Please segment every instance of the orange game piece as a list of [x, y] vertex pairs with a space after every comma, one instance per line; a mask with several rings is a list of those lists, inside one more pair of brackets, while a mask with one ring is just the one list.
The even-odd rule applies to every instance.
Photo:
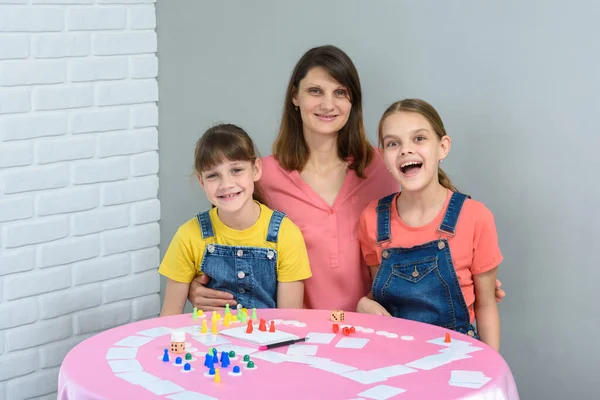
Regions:
[[350, 329], [348, 327], [344, 327], [342, 330], [342, 332], [345, 336], [349, 336], [350, 332]]
[[444, 342], [446, 343], [450, 343], [451, 342], [450, 333], [446, 333]]
[[355, 327], [353, 326], [351, 327], [350, 328], [350, 333], [355, 333], [356, 331]]
[[269, 332], [275, 332], [275, 330], [274, 321], [271, 321], [270, 323]]
[[333, 331], [334, 333], [338, 333], [339, 331], [339, 325], [337, 324], [333, 324]]
[[247, 333], [249, 334], [253, 332], [253, 328], [252, 321], [251, 319], [249, 320], [248, 320], [246, 332]]
[[266, 323], [265, 319], [261, 318], [260, 321], [258, 330], [259, 329], [261, 331], [266, 332]]

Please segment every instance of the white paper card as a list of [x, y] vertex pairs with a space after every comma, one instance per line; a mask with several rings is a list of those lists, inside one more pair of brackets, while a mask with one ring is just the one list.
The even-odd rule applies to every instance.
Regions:
[[109, 348], [107, 353], [106, 358], [111, 360], [116, 359], [135, 359], [137, 355], [138, 347], [128, 348], [121, 347], [119, 348]]
[[285, 361], [290, 362], [300, 363], [307, 364], [314, 364], [319, 362], [330, 361], [330, 359], [328, 358], [312, 356], [291, 356]]
[[190, 391], [185, 391], [168, 396], [166, 397], [172, 400], [218, 400], [218, 399], [210, 396]]
[[149, 337], [133, 336], [129, 336], [114, 344], [117, 346], [134, 347], [139, 347], [144, 345], [153, 340], [153, 338]]
[[143, 371], [141, 364], [136, 360], [113, 360], [108, 362], [113, 372], [113, 373], [126, 372]]
[[231, 342], [227, 339], [223, 337], [217, 335], [207, 334], [208, 335], [203, 335], [193, 336], [193, 339], [205, 345], [213, 347], [217, 345], [229, 343]]
[[161, 336], [169, 334], [172, 332], [172, 328], [160, 327], [156, 327], [158, 328], [153, 328], [138, 332], [137, 333], [137, 334], [151, 337], [155, 338]]
[[491, 379], [490, 377], [486, 377], [482, 382], [477, 384], [473, 383], [457, 383], [449, 382], [449, 385], [452, 386], [468, 388], [475, 389], [479, 389], [489, 382]]
[[423, 370], [430, 370], [452, 362], [458, 360], [462, 359], [473, 358], [468, 355], [455, 354], [451, 353], [441, 353], [424, 357], [406, 364], [406, 366]]
[[468, 383], [479, 384], [486, 378], [483, 372], [479, 371], [457, 370], [451, 370], [451, 376], [450, 381], [453, 383]]
[[385, 381], [386, 377], [379, 374], [375, 374], [370, 371], [355, 370], [350, 372], [339, 374], [339, 375], [355, 381], [364, 385]]
[[280, 363], [286, 361], [288, 361], [289, 357], [285, 354], [280, 353], [278, 352], [266, 350], [267, 351], [262, 351], [254, 353], [252, 357], [253, 358], [260, 359], [266, 361], [268, 361], [274, 363]]
[[325, 361], [323, 362], [318, 362], [311, 365], [311, 367], [339, 374], [352, 371], [358, 368], [343, 364], [331, 361]]
[[239, 357], [245, 355], [249, 355], [254, 353], [258, 351], [256, 348], [247, 347], [228, 344], [225, 344], [214, 348], [220, 353], [223, 351], [227, 352], [234, 351], [237, 357], [238, 356]]
[[300, 356], [304, 355], [308, 356], [312, 356], [316, 355], [318, 349], [318, 345], [290, 345], [288, 348], [287, 354], [291, 356]]
[[443, 346], [450, 347], [471, 346], [471, 342], [464, 341], [457, 339], [451, 338], [451, 342], [449, 343], [445, 343], [445, 337], [441, 337], [439, 338], [433, 339], [426, 342]]
[[323, 333], [311, 332], [307, 334], [307, 336], [306, 343], [323, 344], [328, 344], [334, 339], [336, 335], [332, 333]]
[[411, 373], [418, 372], [416, 369], [410, 368], [400, 364], [394, 365], [371, 370], [369, 372], [386, 378], [390, 378], [402, 375]]
[[357, 395], [360, 396], [371, 399], [380, 400], [385, 400], [406, 391], [405, 389], [398, 388], [386, 385], [379, 385], [367, 390]]
[[139, 385], [150, 391], [156, 395], [163, 395], [186, 391], [185, 389], [174, 383], [170, 381], [166, 380], [162, 380], [160, 381], [150, 382]]
[[352, 338], [344, 337], [334, 346], [337, 348], [344, 348], [361, 349], [368, 343], [369, 339], [365, 338]]
[[160, 381], [162, 379], [143, 371], [138, 371], [136, 372], [128, 372], [124, 373], [116, 374], [116, 376], [129, 382], [130, 383], [138, 385], [140, 384], [152, 382], [156, 381]]

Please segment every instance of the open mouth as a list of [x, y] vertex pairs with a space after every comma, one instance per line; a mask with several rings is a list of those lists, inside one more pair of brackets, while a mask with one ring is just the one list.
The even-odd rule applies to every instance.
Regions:
[[336, 118], [337, 116], [338, 115], [320, 114], [315, 114], [318, 118], [323, 120], [330, 121]]
[[231, 200], [238, 197], [242, 192], [240, 191], [241, 192], [237, 192], [223, 195], [217, 196], [219, 199], [226, 200]]
[[404, 162], [400, 167], [400, 170], [404, 176], [412, 176], [418, 173], [422, 167], [422, 162], [414, 161]]

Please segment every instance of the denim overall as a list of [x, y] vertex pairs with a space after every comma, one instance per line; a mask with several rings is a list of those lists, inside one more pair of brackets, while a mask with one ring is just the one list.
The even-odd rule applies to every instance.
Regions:
[[[451, 238], [455, 235], [456, 226], [464, 201], [470, 196], [454, 192], [451, 198], [442, 222], [438, 229], [441, 236], [436, 240], [409, 248], [385, 248], [382, 253], [382, 261], [374, 280], [372, 288], [373, 298], [384, 307], [392, 316], [432, 324], [453, 330], [479, 339], [476, 330], [470, 322], [469, 314], [453, 264], [447, 238], [442, 238], [443, 233]], [[391, 203], [397, 194], [393, 194], [379, 200], [377, 207], [377, 245], [391, 241], [390, 223]]]
[[[207, 244], [201, 266], [201, 271], [211, 277], [207, 287], [217, 290], [225, 291], [233, 294], [237, 303], [248, 309], [255, 308], [276, 308], [277, 278], [277, 251], [266, 247], [232, 246], [217, 244]], [[266, 240], [268, 242], [277, 243], [279, 230], [285, 214], [278, 211], [274, 211], [270, 220]], [[213, 227], [208, 211], [196, 215], [201, 229], [203, 239], [214, 237]]]

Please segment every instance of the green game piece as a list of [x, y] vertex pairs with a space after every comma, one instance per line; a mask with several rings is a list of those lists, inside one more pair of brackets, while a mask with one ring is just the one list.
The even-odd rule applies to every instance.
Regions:
[[191, 360], [192, 358], [192, 357], [191, 353], [186, 353], [185, 358], [187, 360]]
[[225, 313], [226, 314], [230, 314], [230, 308], [229, 304], [226, 304]]
[[214, 354], [213, 355], [217, 353], [217, 350], [215, 348], [211, 348], [210, 351], [209, 355], [210, 354]]
[[253, 308], [252, 311], [252, 315], [251, 319], [253, 320], [257, 320], [256, 308]]
[[244, 312], [239, 311], [237, 315], [238, 316], [238, 320], [242, 323], [246, 323], [247, 322], [246, 315]]
[[198, 319], [198, 309], [195, 307], [194, 306], [192, 318], [194, 319]]
[[235, 353], [234, 351], [230, 351], [229, 353], [229, 357], [231, 358], [235, 357]]
[[255, 366], [253, 361], [249, 361], [247, 365], [248, 368], [254, 368]]
[[245, 362], [249, 362], [250, 360], [250, 356], [248, 355], [244, 355], [243, 361]]

